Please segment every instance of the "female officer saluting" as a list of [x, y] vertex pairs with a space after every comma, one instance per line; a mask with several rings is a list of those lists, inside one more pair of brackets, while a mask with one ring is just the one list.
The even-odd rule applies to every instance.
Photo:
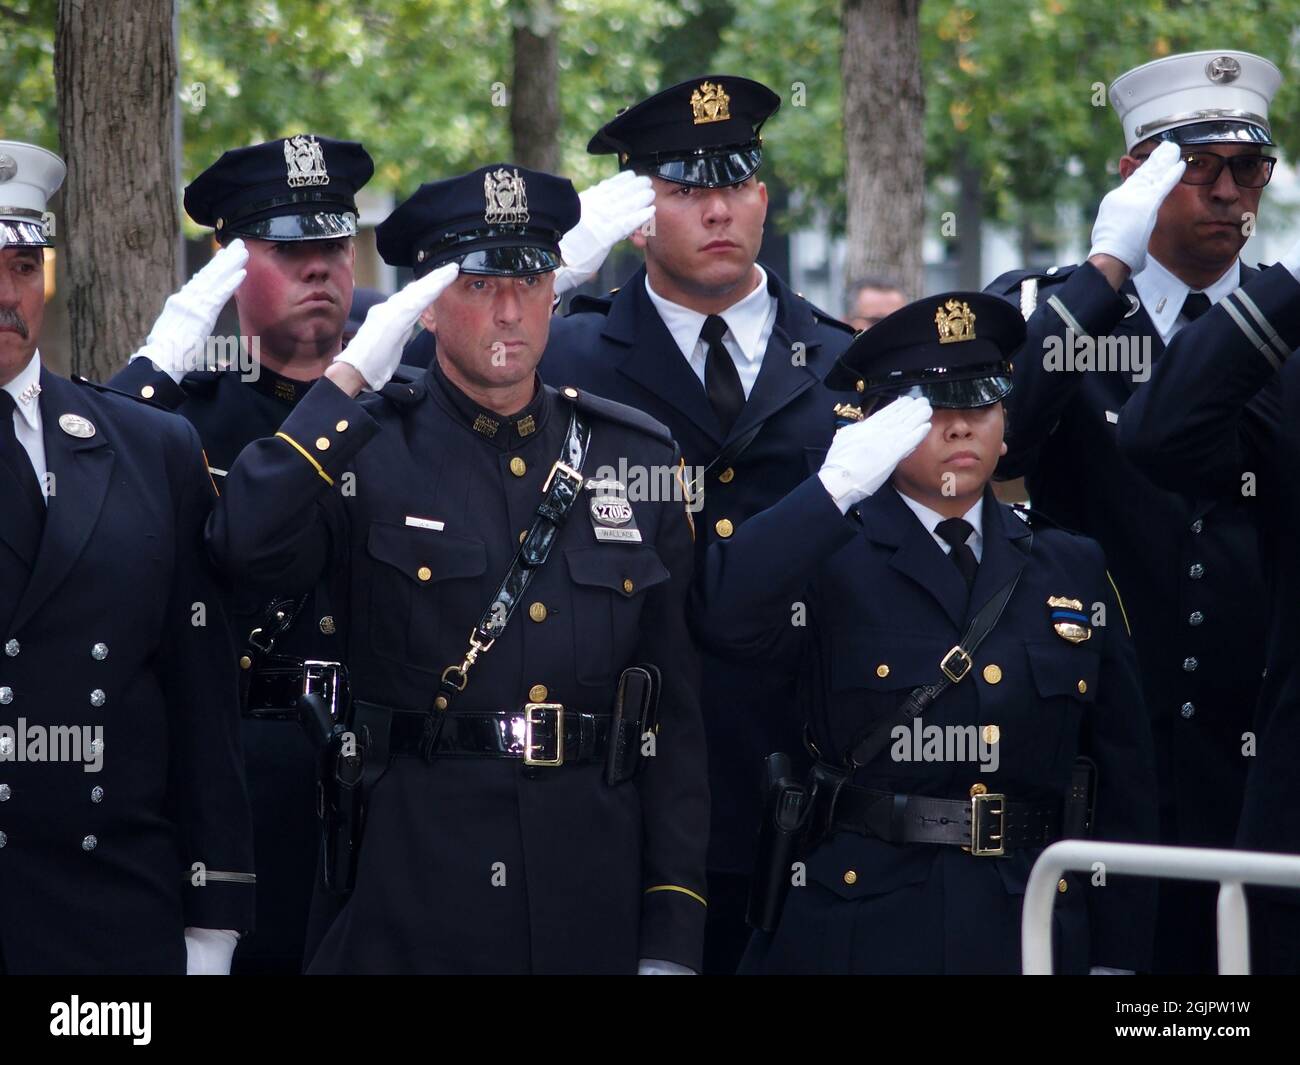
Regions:
[[[956, 292], [915, 301], [856, 338], [826, 380], [831, 388], [856, 389], [869, 416], [839, 430], [817, 475], [710, 550], [697, 594], [700, 638], [720, 652], [738, 657], [775, 656], [800, 671], [809, 742], [819, 761], [804, 853], [806, 881], [796, 873], [778, 922], [752, 940], [742, 972], [1014, 973], [1020, 969], [1020, 911], [1029, 870], [1044, 846], [1068, 833], [1122, 841], [1152, 840], [1156, 830], [1154, 764], [1130, 635], [1097, 543], [1053, 528], [1033, 528], [995, 498], [988, 484], [1004, 446], [1003, 399], [1011, 388], [1007, 356], [1023, 342], [1024, 323], [1008, 304], [981, 294]], [[1105, 877], [1104, 869], [1062, 879], [1056, 907], [1056, 966], [1059, 971], [1138, 970], [1149, 962], [1154, 896], [1151, 883]]]

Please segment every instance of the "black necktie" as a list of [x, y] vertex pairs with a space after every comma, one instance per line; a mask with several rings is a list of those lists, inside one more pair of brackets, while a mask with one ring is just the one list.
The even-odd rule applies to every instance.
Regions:
[[706, 319], [700, 335], [707, 344], [705, 371], [706, 394], [721, 424], [724, 436], [729, 433], [745, 403], [745, 396], [737, 369], [731, 356], [722, 343], [722, 338], [727, 329], [725, 321], [717, 315], [710, 315]]
[[965, 543], [974, 530], [970, 523], [960, 518], [950, 518], [942, 521], [935, 527], [935, 533], [951, 547], [949, 557], [954, 563], [965, 581], [969, 592], [973, 586], [978, 565], [973, 550]]
[[6, 521], [8, 533], [30, 562], [35, 559], [44, 523], [46, 509], [43, 495], [29, 456], [17, 438], [14, 423], [16, 403], [7, 391], [0, 389], [0, 520]]
[[1192, 292], [1187, 295], [1181, 313], [1191, 321], [1194, 321], [1207, 312], [1212, 307], [1208, 297], [1204, 292]]

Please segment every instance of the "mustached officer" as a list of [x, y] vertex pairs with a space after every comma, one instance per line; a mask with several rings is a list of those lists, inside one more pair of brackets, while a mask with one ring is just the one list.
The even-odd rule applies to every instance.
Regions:
[[[996, 499], [988, 484], [1005, 446], [1003, 401], [1012, 387], [1008, 357], [1024, 339], [1018, 311], [991, 295], [958, 291], [913, 302], [858, 336], [827, 379], [831, 386], [855, 390], [863, 405], [836, 434], [818, 473], [708, 553], [696, 614], [702, 640], [743, 662], [767, 658], [800, 675], [808, 742], [817, 758], [803, 840], [773, 877], [743, 972], [1014, 973], [1020, 969], [1021, 904], [1030, 868], [1044, 847], [1064, 835], [1084, 835], [1089, 803], [1080, 782], [1091, 775], [1096, 804], [1090, 827], [1093, 838], [1150, 842], [1156, 830], [1152, 750], [1128, 628], [1096, 542], [1049, 527], [1032, 527]], [[1092, 886], [1087, 877], [1066, 874], [1055, 903], [1057, 970], [1138, 970], [1149, 964], [1154, 892], [1150, 880]], [[806, 877], [791, 885], [795, 860], [805, 862]], [[786, 890], [783, 912], [770, 903]]]
[[[686, 629], [684, 602], [692, 570], [691, 528], [684, 498], [634, 499], [618, 471], [631, 466], [679, 484], [677, 451], [663, 426], [637, 412], [573, 388], [549, 389], [535, 375], [549, 328], [560, 237], [578, 221], [578, 197], [568, 180], [502, 163], [423, 187], [379, 227], [379, 249], [389, 262], [413, 268], [418, 280], [370, 312], [359, 333], [273, 436], [250, 445], [233, 466], [210, 537], [211, 549], [233, 578], [305, 590], [325, 572], [346, 573], [350, 610], [339, 620], [353, 699], [326, 782], [330, 888], [348, 895], [313, 946], [309, 972], [698, 972], [706, 907], [704, 868], [708, 807], [696, 656]], [[436, 359], [425, 373], [394, 375], [408, 329], [430, 304], [437, 318]]]
[[238, 934], [253, 929], [254, 880], [252, 834], [239, 747], [236, 668], [218, 582], [206, 558], [202, 529], [215, 497], [195, 431], [185, 420], [82, 380], [70, 381], [43, 367], [38, 349], [45, 307], [45, 208], [67, 172], [62, 159], [31, 145], [0, 140], [0, 435], [0, 973], [227, 973]]

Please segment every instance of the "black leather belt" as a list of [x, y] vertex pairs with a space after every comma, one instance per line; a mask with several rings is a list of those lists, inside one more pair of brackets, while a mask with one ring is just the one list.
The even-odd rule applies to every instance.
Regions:
[[831, 823], [833, 830], [846, 830], [895, 843], [925, 843], [963, 846], [976, 856], [1000, 856], [1016, 849], [1041, 848], [1061, 837], [1062, 806], [1060, 802], [1023, 803], [1010, 801], [1000, 793], [985, 793], [963, 801], [914, 795], [905, 795], [845, 785], [837, 796]]
[[270, 660], [257, 665], [252, 672], [241, 710], [244, 718], [256, 720], [299, 720], [298, 702], [303, 695], [320, 694], [332, 714], [337, 718], [346, 702], [346, 674], [339, 663], [316, 660], [305, 660], [283, 656], [272, 656]]
[[[530, 702], [520, 711], [486, 711], [454, 710], [445, 712], [432, 757], [501, 758], [519, 760], [530, 766], [552, 766], [604, 762], [610, 741], [611, 715], [585, 713], [559, 704]], [[427, 712], [392, 709], [388, 751], [392, 755], [425, 757]], [[627, 726], [635, 732], [636, 721]]]

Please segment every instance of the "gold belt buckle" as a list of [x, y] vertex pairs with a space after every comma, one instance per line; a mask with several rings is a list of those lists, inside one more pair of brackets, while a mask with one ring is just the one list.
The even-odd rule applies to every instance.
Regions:
[[[958, 644], [949, 650], [940, 663], [941, 669], [951, 682], [957, 683], [969, 672], [973, 665], [973, 661], [968, 653]], [[949, 663], [955, 658], [957, 667], [952, 667]]]
[[[974, 856], [1003, 856], [1005, 852], [1005, 795], [1000, 793], [987, 793], [971, 796], [972, 812], [970, 853]], [[995, 801], [1000, 805], [989, 812], [998, 818], [997, 832], [980, 833], [980, 814], [989, 803]], [[994, 842], [996, 846], [983, 846], [982, 841]]]
[[543, 486], [543, 494], [547, 493], [558, 471], [577, 483], [574, 489], [580, 489], [584, 482], [583, 474], [561, 461], [557, 460], [552, 467]]
[[[542, 766], [553, 767], [562, 765], [564, 761], [564, 708], [562, 704], [554, 703], [530, 703], [526, 704], [524, 710], [525, 726], [523, 763], [527, 766]], [[555, 758], [535, 757], [533, 752], [544, 744], [534, 742], [533, 726], [543, 723], [533, 716], [540, 711], [554, 711], [555, 743]]]

